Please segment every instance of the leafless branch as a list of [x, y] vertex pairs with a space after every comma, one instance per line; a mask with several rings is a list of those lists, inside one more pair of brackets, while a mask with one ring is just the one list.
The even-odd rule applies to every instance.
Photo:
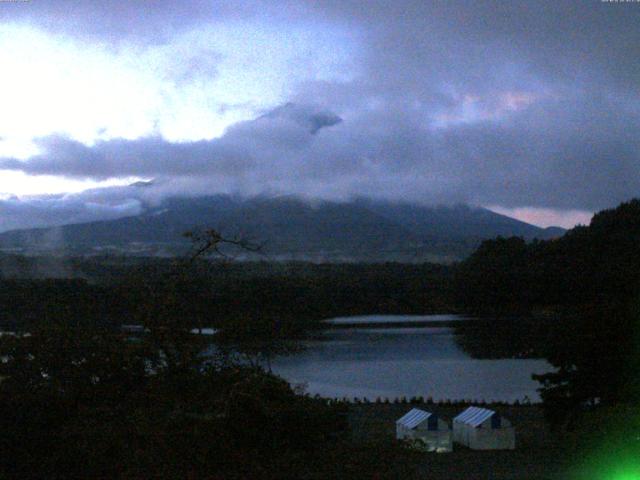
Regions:
[[217, 230], [211, 229], [205, 230], [197, 230], [186, 232], [183, 236], [192, 240], [193, 250], [189, 256], [189, 263], [193, 263], [198, 258], [212, 253], [226, 258], [228, 257], [220, 248], [225, 245], [233, 246], [247, 252], [259, 253], [262, 249], [262, 245], [243, 237], [238, 237], [228, 238], [221, 235]]

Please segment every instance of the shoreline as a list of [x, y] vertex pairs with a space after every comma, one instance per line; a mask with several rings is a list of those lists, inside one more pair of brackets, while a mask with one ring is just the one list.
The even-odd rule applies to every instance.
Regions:
[[[435, 400], [430, 397], [416, 396], [382, 397], [378, 397], [374, 399], [370, 399], [366, 397], [326, 397], [319, 394], [314, 394], [304, 393], [303, 395], [307, 397], [325, 401], [330, 404], [363, 405], [394, 405], [417, 406], [452, 407], [466, 407], [475, 405], [485, 407], [534, 407], [538, 408], [542, 405], [542, 401], [536, 401], [526, 398], [522, 400], [506, 401], [489, 401], [473, 399], [453, 399]], [[292, 383], [294, 389], [298, 386]]]

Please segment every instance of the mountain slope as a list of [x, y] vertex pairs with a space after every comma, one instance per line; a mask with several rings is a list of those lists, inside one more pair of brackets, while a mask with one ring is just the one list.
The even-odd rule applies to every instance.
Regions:
[[0, 234], [0, 249], [24, 253], [51, 252], [85, 254], [109, 251], [133, 254], [177, 254], [185, 252], [189, 245], [181, 234], [195, 228], [215, 228], [227, 236], [240, 236], [264, 245], [263, 251], [267, 258], [287, 258], [316, 260], [409, 261], [439, 260], [446, 261], [464, 257], [483, 239], [498, 236], [522, 236], [528, 239], [549, 237], [545, 230], [484, 209], [465, 206], [431, 207], [359, 199], [347, 202], [309, 202], [293, 197], [257, 197], [248, 199], [220, 195], [200, 198], [172, 198], [138, 216], [58, 227], [7, 232]]

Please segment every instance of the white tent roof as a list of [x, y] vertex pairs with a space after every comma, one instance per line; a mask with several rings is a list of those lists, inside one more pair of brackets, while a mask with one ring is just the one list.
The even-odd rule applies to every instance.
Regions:
[[429, 418], [433, 414], [429, 412], [414, 408], [395, 422], [407, 428], [412, 429], [419, 425], [421, 423]]
[[460, 414], [454, 418], [454, 422], [459, 422], [467, 424], [477, 428], [480, 425], [486, 420], [496, 414], [496, 412], [492, 410], [487, 409], [478, 407], [469, 407], [464, 411]]

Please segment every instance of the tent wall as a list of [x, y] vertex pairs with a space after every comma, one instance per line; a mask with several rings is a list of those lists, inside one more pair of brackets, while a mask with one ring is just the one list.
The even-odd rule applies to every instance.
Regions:
[[464, 424], [457, 422], [453, 422], [453, 440], [457, 443], [465, 445], [469, 444], [468, 443], [468, 426]]
[[410, 439], [416, 441], [416, 448], [430, 452], [449, 452], [453, 450], [453, 445], [451, 432], [447, 430], [448, 431], [415, 431]]
[[453, 450], [453, 441], [451, 431], [447, 429], [443, 431], [438, 431], [416, 430], [405, 432], [401, 439], [414, 442], [415, 449], [431, 452], [435, 451], [440, 452], [448, 452]]
[[437, 424], [429, 426], [427, 421], [419, 425], [414, 431], [414, 438], [419, 439], [423, 442], [427, 451], [438, 451], [442, 452], [447, 451], [452, 451], [453, 438], [451, 430], [447, 422], [437, 417]]
[[453, 421], [453, 439], [455, 442], [476, 450], [511, 449], [515, 449], [515, 430], [509, 421], [501, 417], [500, 424], [500, 428], [492, 428], [495, 424], [490, 417], [477, 427], [465, 423]]
[[396, 438], [411, 441], [415, 441], [415, 447], [420, 450], [432, 452], [434, 451], [441, 452], [448, 452], [453, 450], [453, 440], [452, 433], [447, 422], [439, 418], [437, 424], [437, 429], [433, 429], [434, 425], [429, 430], [429, 422], [426, 421], [420, 424], [413, 429], [409, 429], [399, 424], [396, 424]]

